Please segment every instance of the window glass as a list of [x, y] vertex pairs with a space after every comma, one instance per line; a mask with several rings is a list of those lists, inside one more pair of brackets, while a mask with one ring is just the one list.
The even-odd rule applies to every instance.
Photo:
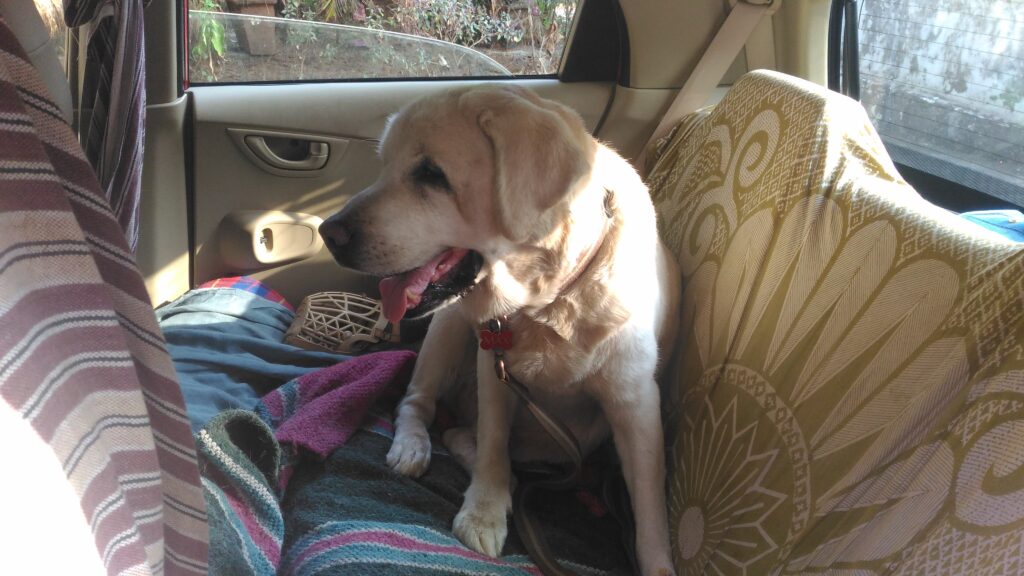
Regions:
[[863, 0], [859, 22], [859, 63], [862, 100], [895, 161], [1019, 205], [1024, 205], [1024, 3], [1019, 0]]
[[214, 83], [342, 79], [415, 78], [545, 75], [556, 73], [576, 10], [577, 0], [189, 0], [189, 76], [192, 83]]

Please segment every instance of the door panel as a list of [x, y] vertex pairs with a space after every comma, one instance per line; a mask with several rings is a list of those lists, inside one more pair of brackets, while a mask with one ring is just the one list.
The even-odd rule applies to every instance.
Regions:
[[[246, 273], [264, 281], [295, 304], [312, 291], [345, 290], [375, 295], [377, 280], [340, 269], [324, 248], [313, 257], [281, 265], [254, 263], [252, 268], [240, 269], [237, 254], [239, 213], [279, 212], [324, 219], [342, 207], [346, 201], [376, 179], [381, 165], [376, 155], [377, 139], [389, 115], [419, 96], [465, 84], [461, 81], [371, 83], [326, 83], [195, 87], [191, 90], [195, 107], [194, 188], [195, 280], [197, 284], [222, 276]], [[614, 88], [610, 83], [561, 83], [556, 80], [524, 80], [517, 83], [578, 110], [591, 132], [598, 126], [611, 100]], [[320, 169], [292, 170], [267, 163], [260, 146], [247, 138], [260, 135], [295, 139], [299, 150], [296, 162], [303, 162], [303, 141], [327, 144], [327, 160]], [[260, 230], [257, 226], [254, 249], [259, 252]], [[310, 153], [319, 152], [310, 145]]]
[[140, 213], [140, 234], [136, 252], [136, 258], [154, 306], [173, 300], [189, 289], [190, 274], [189, 268], [188, 213], [186, 197], [185, 143], [182, 130], [187, 113], [187, 98], [183, 96], [170, 102], [150, 104], [147, 108], [147, 127], [144, 150], [142, 194]]

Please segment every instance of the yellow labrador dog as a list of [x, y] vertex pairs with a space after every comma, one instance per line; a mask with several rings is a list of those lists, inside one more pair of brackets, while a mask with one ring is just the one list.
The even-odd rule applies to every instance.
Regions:
[[654, 209], [642, 180], [625, 160], [589, 135], [575, 111], [520, 88], [489, 85], [457, 89], [413, 102], [389, 121], [379, 149], [384, 165], [380, 178], [319, 227], [321, 235], [339, 264], [385, 278], [380, 285], [385, 314], [391, 321], [434, 314], [407, 392], [397, 410], [395, 437], [386, 461], [400, 473], [417, 477], [429, 467], [431, 450], [428, 432], [438, 399], [449, 398], [467, 427], [447, 432], [444, 442], [470, 470], [472, 478], [453, 531], [469, 548], [496, 557], [504, 545], [510, 503], [511, 461], [563, 461], [566, 456], [496, 376], [492, 352], [476, 348], [476, 329], [493, 318], [506, 318], [515, 340], [505, 354], [508, 371], [528, 386], [536, 401], [575, 433], [585, 454], [613, 434], [635, 513], [637, 554], [643, 574], [673, 574], [667, 532], [663, 439], [656, 374], [660, 350], [669, 351], [675, 330], [679, 272], [657, 234]]

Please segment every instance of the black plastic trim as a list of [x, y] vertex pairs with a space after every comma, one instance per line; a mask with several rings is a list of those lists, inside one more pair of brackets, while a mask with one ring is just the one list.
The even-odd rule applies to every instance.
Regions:
[[188, 62], [187, 53], [188, 48], [187, 43], [186, 29], [187, 23], [187, 9], [185, 4], [186, 0], [178, 0], [176, 3], [177, 8], [176, 19], [176, 32], [177, 36], [176, 43], [178, 47], [176, 58], [177, 74], [177, 94], [179, 98], [185, 93], [187, 76], [187, 66]]
[[618, 78], [617, 83], [622, 86], [629, 86], [631, 81], [631, 71], [630, 64], [631, 58], [629, 33], [625, 17], [618, 0], [613, 0], [614, 2], [620, 52], [618, 66]]
[[978, 210], [1019, 209], [1023, 208], [1011, 203], [958, 183], [924, 171], [902, 164], [896, 163], [897, 168], [901, 176], [923, 197], [934, 204], [955, 212], [965, 212]]
[[842, 53], [842, 42], [843, 20], [844, 15], [843, 0], [833, 0], [830, 9], [827, 46], [827, 85], [830, 90], [841, 93], [841, 67], [843, 62]]
[[858, 0], [833, 0], [831, 5], [828, 34], [827, 73], [827, 84], [829, 89], [859, 100], [860, 90], [859, 59]]
[[843, 55], [844, 63], [842, 71], [843, 93], [852, 98], [860, 100], [859, 49], [859, 24], [857, 0], [845, 0], [845, 6], [843, 40]]
[[567, 49], [565, 64], [559, 79], [565, 82], [600, 81], [620, 81], [620, 65], [624, 55], [628, 58], [628, 42], [623, 48], [622, 35], [625, 27], [621, 24], [622, 12], [617, 0], [585, 0], [580, 13], [577, 17], [576, 30], [572, 43]]
[[928, 152], [914, 149], [896, 142], [886, 141], [882, 140], [902, 176], [916, 188], [921, 195], [933, 203], [954, 211], [964, 211], [988, 209], [1020, 208], [1012, 202], [1014, 198], [1024, 198], [1024, 188], [970, 166], [957, 163]]
[[189, 260], [189, 285], [190, 289], [195, 287], [196, 237], [196, 185], [195, 166], [196, 162], [195, 153], [195, 108], [194, 95], [190, 92], [186, 92], [186, 107], [183, 124], [183, 149], [184, 153], [185, 193], [187, 220], [187, 237]]

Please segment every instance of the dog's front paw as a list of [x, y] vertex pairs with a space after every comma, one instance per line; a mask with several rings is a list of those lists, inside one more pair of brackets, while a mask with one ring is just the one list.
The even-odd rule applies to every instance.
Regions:
[[413, 477], [419, 477], [426, 471], [429, 466], [431, 458], [431, 444], [429, 436], [426, 430], [412, 432], [399, 430], [396, 434], [386, 458], [387, 464], [393, 469], [403, 475]]
[[640, 572], [644, 576], [676, 576], [668, 550], [667, 541], [663, 548], [660, 546], [651, 546], [649, 542], [641, 542], [637, 540], [637, 550]]
[[482, 554], [492, 557], [499, 556], [507, 536], [507, 506], [499, 504], [495, 506], [495, 499], [488, 502], [475, 505], [467, 498], [455, 519], [453, 525], [453, 532], [466, 546]]
[[645, 575], [650, 574], [650, 576], [676, 576], [676, 572], [670, 563], [669, 565], [656, 568], [650, 572], [644, 572]]

